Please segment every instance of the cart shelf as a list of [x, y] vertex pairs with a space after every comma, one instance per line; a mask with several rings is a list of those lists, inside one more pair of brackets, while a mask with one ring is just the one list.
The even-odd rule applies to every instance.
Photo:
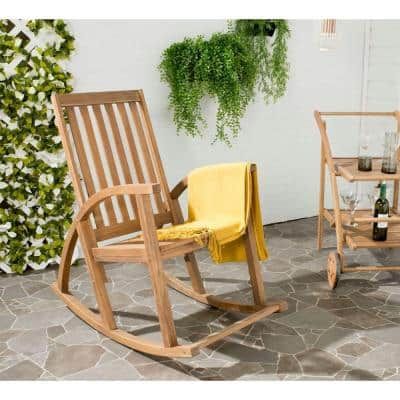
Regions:
[[398, 172], [394, 174], [389, 174], [381, 172], [382, 158], [373, 158], [372, 163], [372, 171], [358, 171], [358, 157], [353, 158], [333, 158], [335, 169], [336, 175], [341, 176], [348, 181], [352, 182], [355, 181], [367, 181], [400, 180], [400, 165], [398, 168]]
[[[347, 246], [352, 249], [363, 248], [400, 248], [400, 215], [392, 211], [390, 218], [389, 216], [388, 235], [387, 240], [382, 242], [374, 241], [372, 238], [372, 222], [364, 222], [358, 223], [358, 226], [349, 228], [347, 226], [351, 221], [350, 215], [349, 211], [341, 210], [341, 216], [344, 235]], [[357, 210], [354, 216], [354, 220], [366, 218], [371, 218], [371, 209], [366, 210]], [[325, 209], [325, 217], [329, 222], [331, 227], [335, 227], [334, 211], [332, 210]]]

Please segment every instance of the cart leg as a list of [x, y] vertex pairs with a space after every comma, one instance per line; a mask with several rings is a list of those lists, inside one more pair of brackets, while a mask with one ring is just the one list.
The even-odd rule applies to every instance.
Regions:
[[398, 199], [399, 191], [399, 181], [396, 180], [394, 183], [393, 190], [393, 202], [392, 206], [393, 212], [397, 213], [398, 211], [398, 203], [399, 197]]
[[317, 231], [317, 250], [321, 250], [323, 243], [323, 238], [324, 230], [323, 232], [324, 214], [324, 206], [325, 190], [325, 186], [326, 170], [325, 172], [326, 165], [323, 147], [321, 143], [321, 154], [320, 177], [320, 183], [319, 206], [318, 222]]

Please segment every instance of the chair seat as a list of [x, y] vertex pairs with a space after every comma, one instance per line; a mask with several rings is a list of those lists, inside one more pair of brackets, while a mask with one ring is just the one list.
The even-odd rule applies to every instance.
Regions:
[[[146, 262], [146, 255], [144, 243], [142, 237], [136, 237], [138, 238], [131, 239], [115, 244], [94, 248], [92, 250], [94, 258], [100, 262], [118, 262], [122, 261], [141, 262]], [[207, 243], [208, 236], [205, 235], [201, 238], [204, 244], [204, 245], [199, 244], [198, 242], [191, 238], [165, 241], [159, 241], [159, 246], [162, 259], [167, 259], [186, 254], [203, 248]]]

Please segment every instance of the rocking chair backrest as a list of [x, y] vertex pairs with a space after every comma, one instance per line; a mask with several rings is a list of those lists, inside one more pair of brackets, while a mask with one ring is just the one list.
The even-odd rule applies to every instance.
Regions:
[[[147, 107], [142, 90], [62, 94], [55, 94], [52, 100], [55, 111], [56, 123], [59, 129], [77, 199], [81, 206], [88, 197], [105, 188], [123, 184], [140, 183], [160, 183], [161, 193], [155, 194], [153, 208], [157, 225], [171, 222], [171, 201], [168, 186], [155, 139]], [[95, 210], [92, 222], [98, 240], [103, 240], [141, 230], [134, 196], [119, 196], [116, 198], [108, 199]]]

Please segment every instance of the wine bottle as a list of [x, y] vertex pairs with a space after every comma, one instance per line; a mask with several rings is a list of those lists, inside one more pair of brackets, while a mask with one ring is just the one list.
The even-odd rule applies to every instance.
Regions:
[[[387, 182], [383, 181], [380, 186], [380, 194], [375, 204], [374, 211], [374, 217], [383, 218], [387, 218], [389, 215], [389, 203], [386, 197], [386, 183]], [[373, 222], [373, 240], [378, 241], [385, 241], [387, 238], [388, 222], [384, 221], [385, 222]]]

